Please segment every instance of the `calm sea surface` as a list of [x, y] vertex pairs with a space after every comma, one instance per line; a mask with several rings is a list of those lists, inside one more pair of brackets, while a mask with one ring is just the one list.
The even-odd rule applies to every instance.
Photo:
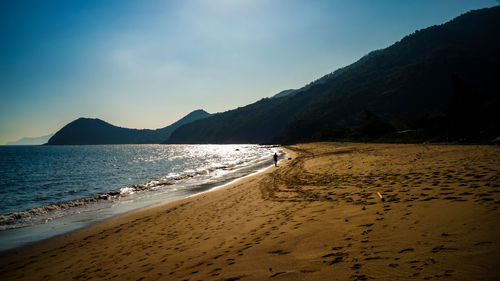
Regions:
[[272, 155], [280, 150], [276, 147], [252, 145], [104, 145], [100, 146], [0, 146], [0, 250], [23, 243], [55, 235], [122, 212], [160, 202], [184, 197], [205, 191], [254, 172], [272, 164]]

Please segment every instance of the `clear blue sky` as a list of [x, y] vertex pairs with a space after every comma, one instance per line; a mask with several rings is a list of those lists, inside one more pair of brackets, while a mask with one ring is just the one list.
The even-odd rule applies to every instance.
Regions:
[[80, 117], [100, 118], [115, 125], [133, 128], [157, 128], [166, 126], [193, 110], [202, 108], [212, 113], [223, 111], [248, 104], [286, 89], [297, 88], [338, 68], [350, 64], [371, 50], [387, 47], [412, 31], [445, 22], [469, 10], [498, 5], [496, 0], [420, 0], [416, 1], [394, 0], [331, 0], [327, 1], [305, 0], [220, 0], [138, 1], [116, 0], [99, 1], [1, 0], [0, 5], [0, 144], [27, 136], [34, 137], [54, 133], [66, 124]]

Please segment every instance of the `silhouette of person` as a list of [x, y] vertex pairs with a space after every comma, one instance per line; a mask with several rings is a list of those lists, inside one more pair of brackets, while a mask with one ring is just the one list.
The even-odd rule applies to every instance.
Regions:
[[275, 153], [273, 157], [274, 159], [275, 165], [277, 168], [278, 157], [277, 153]]

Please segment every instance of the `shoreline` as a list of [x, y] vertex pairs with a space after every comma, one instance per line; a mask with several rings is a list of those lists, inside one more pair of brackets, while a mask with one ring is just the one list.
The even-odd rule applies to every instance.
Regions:
[[500, 276], [497, 262], [500, 257], [499, 221], [500, 187], [498, 175], [500, 171], [500, 149], [496, 147], [464, 146], [326, 143], [291, 145], [285, 148], [292, 160], [282, 160], [278, 168], [271, 167], [260, 173], [244, 178], [213, 191], [136, 210], [70, 233], [3, 254], [0, 258], [0, 276], [9, 280], [98, 279], [121, 280], [125, 279], [214, 280], [345, 280], [363, 280], [372, 278], [407, 280], [419, 279], [446, 280], [492, 280]]
[[[102, 199], [98, 202], [94, 202], [90, 199], [99, 198], [117, 191], [100, 194], [90, 197], [38, 207], [34, 209], [42, 209], [55, 205], [65, 205], [75, 202], [81, 202], [92, 201], [91, 205], [85, 206], [67, 207], [72, 212], [67, 215], [59, 216], [52, 219], [49, 211], [48, 221], [43, 218], [47, 215], [42, 214], [41, 218], [46, 221], [26, 226], [7, 229], [0, 232], [0, 237], [6, 240], [1, 243], [0, 253], [4, 252], [47, 240], [62, 235], [76, 231], [130, 212], [138, 211], [142, 209], [169, 202], [187, 198], [215, 190], [252, 175], [257, 174], [269, 168], [271, 160], [262, 160], [251, 165], [239, 168], [234, 173], [225, 178], [221, 178], [213, 182], [202, 182], [195, 184], [185, 191], [181, 190], [167, 193], [158, 193], [159, 197], [150, 195], [147, 190], [140, 193], [138, 198], [133, 199], [133, 202], [124, 204], [119, 202], [120, 198], [116, 198], [116, 202]], [[6, 216], [12, 216], [18, 213], [29, 213], [32, 209], [5, 215]], [[201, 190], [195, 191], [191, 194], [181, 195], [185, 192], [190, 192], [190, 190]], [[93, 204], [97, 205], [101, 204], [105, 207], [98, 208], [94, 208]], [[15, 238], [19, 236], [28, 237], [21, 240]], [[280, 157], [285, 157], [287, 154], [282, 151]], [[42, 232], [42, 235], [37, 235], [38, 230]], [[16, 241], [13, 246], [8, 244]], [[129, 199], [129, 197], [123, 197], [120, 199]], [[83, 207], [82, 211], [78, 209]]]
[[[26, 255], [34, 250], [37, 251], [45, 251], [51, 247], [70, 242], [74, 240], [78, 240], [90, 233], [94, 233], [122, 221], [127, 221], [133, 218], [152, 212], [158, 211], [165, 208], [176, 208], [176, 206], [185, 204], [184, 201], [191, 201], [202, 195], [220, 191], [235, 185], [239, 182], [250, 178], [257, 177], [262, 174], [268, 173], [270, 169], [275, 168], [273, 164], [246, 175], [235, 179], [229, 182], [215, 186], [210, 189], [193, 194], [180, 198], [162, 202], [134, 209], [92, 222], [84, 226], [45, 238], [38, 240], [29, 242], [10, 248], [4, 250], [0, 250], [0, 262], [3, 257], [14, 255]], [[287, 155], [294, 155], [294, 153], [282, 147], [284, 158], [290, 157]]]
[[114, 221], [119, 221], [128, 219], [130, 216], [141, 215], [142, 213], [161, 208], [168, 208], [168, 205], [173, 205], [182, 204], [182, 201], [189, 201], [204, 194], [213, 192], [227, 188], [241, 180], [258, 175], [275, 166], [270, 166], [228, 182], [214, 187], [208, 190], [203, 191], [180, 198], [153, 204], [117, 214], [107, 218], [101, 219], [79, 228], [51, 236], [43, 239], [30, 242], [11, 248], [4, 250], [0, 250], [0, 260], [2, 256], [6, 256], [12, 253], [24, 252], [30, 250], [34, 247], [43, 246], [45, 244], [51, 245], [55, 243], [61, 243], [61, 238], [66, 239], [71, 236], [80, 236], [82, 232], [91, 232], [95, 229], [101, 229], [102, 227], [106, 227]]

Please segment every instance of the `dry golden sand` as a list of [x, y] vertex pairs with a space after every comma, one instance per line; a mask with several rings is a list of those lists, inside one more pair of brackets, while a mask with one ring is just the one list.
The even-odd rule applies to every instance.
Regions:
[[[292, 280], [498, 280], [500, 276], [500, 147], [483, 146], [408, 145], [317, 143], [289, 146], [288, 151], [293, 160], [283, 160], [278, 168], [273, 168], [215, 191], [129, 213], [87, 228], [2, 254], [0, 261], [0, 280]], [[383, 196], [384, 202], [379, 198], [377, 191]]]

